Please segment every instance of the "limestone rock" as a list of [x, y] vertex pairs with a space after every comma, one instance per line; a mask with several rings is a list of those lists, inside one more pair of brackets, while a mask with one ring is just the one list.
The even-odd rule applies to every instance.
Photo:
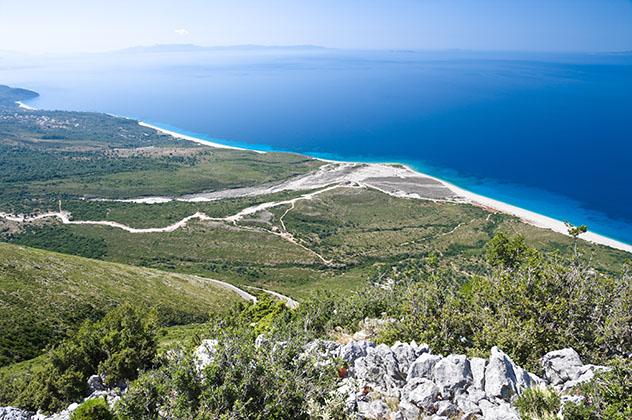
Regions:
[[421, 415], [421, 411], [418, 407], [413, 404], [406, 401], [401, 401], [399, 407], [399, 411], [402, 415], [405, 420], [418, 420]]
[[337, 349], [337, 356], [343, 360], [348, 363], [352, 363], [358, 358], [366, 356], [369, 348], [375, 347], [374, 343], [367, 341], [363, 340], [361, 341], [352, 341], [347, 344], [342, 346]]
[[440, 396], [440, 388], [430, 380], [421, 378], [408, 395], [407, 400], [409, 402], [421, 409], [429, 411]]
[[195, 351], [196, 365], [197, 370], [201, 373], [205, 367], [211, 364], [217, 351], [218, 340], [212, 339], [205, 339]]
[[483, 414], [483, 418], [487, 420], [520, 420], [520, 417], [517, 411], [511, 407], [508, 403], [494, 404], [488, 401], [484, 400], [478, 405], [481, 409]]
[[546, 379], [553, 385], [560, 385], [566, 382], [575, 380], [580, 376], [580, 372], [583, 365], [578, 353], [573, 348], [568, 348], [564, 349], [546, 353], [541, 359], [541, 363], [544, 369]]
[[29, 420], [33, 415], [33, 413], [13, 407], [0, 407], [0, 420]]
[[88, 379], [87, 383], [89, 389], [91, 393], [95, 391], [105, 391], [106, 389], [102, 379], [99, 375], [91, 375]]
[[485, 377], [485, 368], [487, 364], [487, 360], [482, 358], [471, 358], [470, 361], [470, 366], [472, 373], [472, 385], [476, 388], [482, 390], [484, 389]]
[[371, 386], [385, 393], [390, 396], [399, 396], [399, 390], [405, 383], [402, 372], [400, 371], [398, 362], [391, 348], [383, 344], [373, 348], [369, 347], [366, 356], [355, 360], [353, 372], [356, 378], [362, 381], [367, 385]]
[[407, 376], [407, 382], [414, 378], [422, 378], [431, 379], [433, 370], [437, 362], [443, 358], [441, 356], [435, 355], [428, 353], [423, 353], [413, 362], [408, 371]]
[[517, 394], [517, 384], [516, 374], [513, 363], [507, 355], [494, 346], [491, 351], [489, 362], [485, 370], [485, 392], [488, 397], [496, 398], [500, 398], [508, 402], [513, 395]]
[[444, 416], [449, 418], [457, 415], [460, 411], [458, 407], [450, 401], [446, 400], [447, 401], [440, 401], [434, 404], [435, 414], [439, 416]]
[[373, 400], [375, 401], [366, 402], [362, 401], [358, 402], [358, 412], [363, 418], [370, 419], [387, 419], [389, 412], [389, 408], [385, 402], [381, 400]]
[[433, 371], [434, 383], [438, 386], [444, 399], [454, 395], [455, 391], [464, 390], [472, 383], [472, 374], [469, 361], [465, 355], [450, 355], [436, 362]]

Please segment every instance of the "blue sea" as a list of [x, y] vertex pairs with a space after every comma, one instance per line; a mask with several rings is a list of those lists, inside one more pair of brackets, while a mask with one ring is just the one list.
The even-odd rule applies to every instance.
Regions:
[[586, 225], [595, 232], [632, 245], [632, 54], [575, 55], [502, 53], [387, 51], [352, 51], [317, 49], [271, 49], [245, 48], [184, 51], [142, 50], [133, 52], [69, 56], [0, 58], [0, 83], [34, 89], [42, 96], [28, 104], [43, 109], [99, 111], [141, 119], [149, 123], [229, 144], [264, 150], [294, 151], [318, 157], [373, 162], [402, 162], [474, 192], [562, 220]]

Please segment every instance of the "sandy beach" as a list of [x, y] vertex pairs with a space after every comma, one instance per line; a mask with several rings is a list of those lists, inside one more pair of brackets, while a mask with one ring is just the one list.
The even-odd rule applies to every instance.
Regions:
[[[297, 190], [311, 188], [317, 188], [341, 182], [354, 183], [360, 182], [394, 196], [410, 198], [433, 199], [429, 191], [439, 191], [435, 198], [439, 200], [460, 201], [485, 207], [517, 217], [525, 222], [538, 227], [552, 230], [562, 234], [567, 234], [567, 229], [564, 222], [538, 213], [471, 192], [438, 178], [417, 171], [407, 166], [396, 163], [367, 163], [336, 161], [316, 158], [314, 159], [343, 166], [327, 173], [318, 170], [316, 176], [323, 178], [317, 181], [313, 176], [306, 176], [290, 181], [294, 184], [268, 188], [267, 192], [272, 192], [290, 189]], [[140, 126], [151, 128], [174, 137], [217, 148], [253, 151], [259, 153], [265, 152], [230, 146], [225, 145], [164, 129], [139, 121]], [[632, 245], [627, 244], [589, 231], [581, 236], [581, 239], [632, 253]], [[187, 200], [195, 201], [206, 200], [203, 195], [187, 197]], [[210, 192], [208, 200], [221, 198], [212, 196], [219, 194]], [[429, 180], [435, 181], [437, 185], [428, 185]], [[260, 193], [262, 191], [251, 191], [248, 195]], [[145, 200], [159, 202], [164, 200], [145, 199]], [[454, 195], [446, 194], [444, 190], [448, 190]], [[421, 191], [417, 191], [420, 185], [424, 187]]]
[[19, 101], [14, 102], [18, 105], [18, 107], [23, 109], [28, 110], [36, 111], [37, 109], [33, 107], [29, 106], [25, 104], [20, 101]]
[[231, 146], [226, 145], [214, 142], [183, 134], [173, 131], [164, 129], [141, 121], [139, 124], [141, 126], [153, 129], [161, 133], [173, 136], [173, 137], [190, 141], [200, 144], [205, 145], [212, 147], [224, 149], [239, 150], [246, 151], [250, 151], [258, 153], [265, 153], [265, 152], [243, 148]]

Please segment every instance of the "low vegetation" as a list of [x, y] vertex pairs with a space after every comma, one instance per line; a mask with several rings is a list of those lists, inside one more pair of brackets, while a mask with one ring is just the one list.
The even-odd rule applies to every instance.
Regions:
[[184, 324], [208, 320], [209, 312], [221, 312], [239, 299], [236, 294], [194, 277], [92, 260], [0, 243], [0, 329], [3, 333], [0, 337], [0, 366], [32, 358], [39, 355], [48, 346], [57, 342], [77, 329], [84, 320], [98, 320], [109, 310], [121, 303], [128, 302], [157, 307], [162, 322], [169, 324]]
[[[306, 418], [317, 412], [326, 412], [334, 418], [342, 414], [343, 404], [329, 393], [338, 379], [335, 366], [317, 368], [298, 357], [305, 343], [316, 338], [336, 337], [356, 330], [365, 318], [395, 318], [380, 330], [379, 340], [390, 344], [396, 340], [426, 342], [437, 352], [477, 355], [487, 354], [491, 345], [498, 345], [518, 363], [536, 369], [538, 359], [548, 351], [569, 346], [577, 349], [584, 361], [615, 366], [612, 371], [596, 378], [592, 385], [580, 388], [586, 402], [568, 410], [583, 410], [595, 416], [578, 418], [624, 418], [629, 411], [629, 363], [616, 362], [628, 354], [631, 347], [629, 299], [631, 282], [625, 273], [616, 278], [590, 269], [585, 258], [579, 255], [571, 259], [542, 253], [524, 244], [523, 239], [498, 235], [486, 246], [488, 263], [484, 273], [464, 277], [441, 266], [438, 256], [413, 259], [374, 271], [371, 282], [359, 291], [343, 293], [319, 292], [293, 310], [264, 297], [255, 305], [240, 303], [227, 313], [215, 316], [205, 324], [173, 335], [169, 341], [172, 350], [159, 352], [153, 326], [146, 353], [130, 345], [140, 340], [128, 338], [126, 342], [115, 333], [111, 342], [132, 349], [124, 359], [99, 357], [78, 375], [64, 375], [67, 359], [61, 356], [55, 376], [62, 382], [53, 386], [73, 390], [52, 402], [37, 399], [31, 391], [23, 391], [16, 401], [27, 407], [58, 408], [71, 401], [88, 373], [110, 372], [110, 384], [120, 379], [132, 380], [130, 388], [115, 410], [125, 418], [153, 417], [158, 412], [175, 418], [208, 417], [247, 418]], [[107, 329], [120, 330], [115, 325], [129, 325], [119, 317], [135, 317], [138, 313], [128, 308], [99, 323], [88, 324], [73, 338], [52, 351], [51, 355], [64, 354], [87, 340], [90, 349], [93, 338], [107, 336]], [[535, 390], [522, 396], [519, 408], [530, 415], [543, 418], [558, 407], [557, 395]], [[213, 362], [203, 371], [204, 381], [199, 378], [191, 351], [203, 338], [217, 338], [219, 342]], [[616, 297], [605, 302], [606, 290], [617, 290]], [[140, 372], [129, 368], [129, 360]], [[254, 342], [261, 333], [266, 339]], [[133, 328], [139, 335], [144, 329]], [[96, 348], [110, 344], [100, 342]], [[99, 331], [95, 336], [87, 331]], [[73, 355], [72, 360], [84, 360]]]

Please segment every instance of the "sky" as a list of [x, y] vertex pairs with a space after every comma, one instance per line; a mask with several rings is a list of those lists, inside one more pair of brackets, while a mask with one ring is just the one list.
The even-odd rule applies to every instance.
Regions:
[[54, 0], [0, 0], [0, 50], [34, 53], [61, 53], [106, 51], [141, 45], [188, 43], [209, 46], [248, 44], [275, 45], [317, 45], [329, 47], [364, 49], [455, 49], [509, 51], [582, 51], [595, 52], [632, 50], [632, 0]]

